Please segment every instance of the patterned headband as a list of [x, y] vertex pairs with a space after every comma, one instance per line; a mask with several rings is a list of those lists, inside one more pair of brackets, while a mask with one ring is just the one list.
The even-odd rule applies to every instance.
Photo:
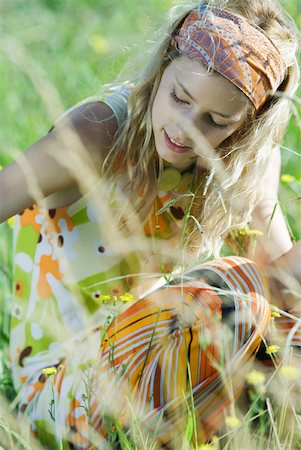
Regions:
[[197, 59], [207, 66], [220, 73], [234, 84], [249, 97], [257, 111], [264, 104], [268, 97], [274, 94], [285, 77], [285, 63], [278, 49], [262, 29], [242, 16], [229, 11], [213, 7], [200, 6], [189, 13], [179, 31], [172, 41], [172, 45], [188, 57]]

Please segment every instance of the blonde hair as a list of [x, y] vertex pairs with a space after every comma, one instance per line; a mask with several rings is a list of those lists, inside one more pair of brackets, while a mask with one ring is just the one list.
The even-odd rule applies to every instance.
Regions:
[[[299, 72], [296, 54], [298, 45], [297, 32], [293, 22], [276, 0], [226, 0], [222, 1], [212, 0], [208, 2], [200, 2], [224, 8], [242, 15], [254, 22], [264, 30], [278, 48], [286, 64], [286, 78], [274, 96], [268, 100], [262, 109], [258, 112], [250, 105], [244, 125], [219, 146], [216, 150], [216, 156], [223, 160], [225, 173], [220, 184], [211, 176], [212, 182], [206, 189], [206, 196], [197, 186], [191, 214], [197, 220], [191, 220], [187, 230], [186, 242], [190, 249], [211, 255], [218, 256], [224, 239], [232, 229], [246, 225], [250, 219], [253, 211], [262, 194], [261, 181], [268, 169], [271, 160], [270, 156], [273, 148], [280, 143], [289, 120], [292, 98], [298, 86]], [[158, 174], [162, 166], [156, 151], [152, 128], [151, 114], [153, 102], [163, 73], [174, 54], [171, 50], [170, 41], [189, 11], [197, 5], [191, 5], [189, 9], [174, 21], [167, 31], [161, 45], [157, 48], [144, 72], [133, 88], [128, 102], [128, 117], [104, 163], [105, 174], [110, 178], [118, 171], [127, 173], [128, 181], [129, 201], [144, 221], [151, 210], [157, 191]], [[201, 227], [196, 226], [196, 221]]]

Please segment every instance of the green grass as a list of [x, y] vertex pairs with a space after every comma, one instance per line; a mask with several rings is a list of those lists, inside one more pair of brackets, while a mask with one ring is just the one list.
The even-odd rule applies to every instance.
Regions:
[[[24, 149], [47, 131], [56, 116], [51, 117], [49, 110], [40, 97], [47, 88], [46, 81], [51, 84], [57, 92], [61, 105], [60, 113], [80, 100], [96, 93], [102, 84], [113, 80], [120, 70], [129, 55], [144, 50], [139, 43], [153, 39], [152, 27], [161, 21], [171, 2], [167, 0], [146, 1], [140, 4], [132, 0], [116, 0], [84, 1], [32, 0], [28, 2], [24, 0], [2, 0], [1, 5], [1, 78], [0, 94], [2, 99], [1, 118], [1, 164], [6, 164], [14, 158], [14, 149]], [[33, 78], [41, 77], [41, 92], [37, 92], [33, 84]], [[23, 51], [31, 60], [22, 67]], [[38, 66], [41, 73], [37, 74], [31, 64], [32, 60]]]
[[[0, 164], [4, 166], [9, 163], [22, 151], [48, 131], [56, 117], [69, 107], [86, 97], [97, 93], [102, 84], [112, 81], [131, 57], [144, 56], [145, 46], [150, 48], [157, 37], [152, 31], [163, 24], [172, 0], [145, 0], [140, 3], [134, 0], [2, 0], [0, 8], [0, 96], [1, 100], [0, 119]], [[300, 131], [296, 119], [292, 118], [283, 145], [295, 153], [282, 149], [283, 162], [282, 173], [292, 175], [295, 180], [281, 185], [280, 198], [293, 235], [298, 240], [301, 236], [301, 164]], [[0, 311], [1, 338], [0, 343], [0, 392], [11, 402], [14, 396], [6, 353], [9, 329], [9, 310], [12, 300], [11, 282], [12, 232], [8, 223], [0, 225], [0, 299], [2, 307]], [[27, 437], [19, 437], [23, 432], [13, 418], [13, 414], [4, 416], [3, 405], [0, 410], [0, 449], [3, 439], [8, 439], [7, 448], [26, 448]], [[252, 405], [254, 415], [259, 414], [257, 422], [265, 433], [270, 427], [260, 421], [260, 414], [267, 409], [266, 400], [257, 396]], [[282, 2], [301, 28], [301, 6], [299, 0], [288, 0]], [[249, 423], [244, 428], [234, 429], [236, 439], [243, 439], [245, 443], [250, 438]], [[225, 448], [233, 448], [233, 431], [230, 427], [222, 441]], [[266, 441], [256, 435], [259, 448], [264, 448]], [[296, 105], [299, 118], [301, 109], [300, 105]], [[188, 435], [192, 433], [188, 424]], [[134, 67], [128, 66], [129, 73]], [[125, 441], [123, 434], [121, 440]]]

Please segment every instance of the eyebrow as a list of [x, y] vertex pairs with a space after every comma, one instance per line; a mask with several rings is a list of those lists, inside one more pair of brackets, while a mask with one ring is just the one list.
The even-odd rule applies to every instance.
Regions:
[[[195, 101], [194, 97], [191, 94], [183, 84], [176, 78], [175, 78], [177, 82], [185, 94], [193, 100]], [[214, 111], [211, 112], [214, 114], [216, 114], [224, 118], [235, 118], [231, 115], [228, 115], [220, 112]]]

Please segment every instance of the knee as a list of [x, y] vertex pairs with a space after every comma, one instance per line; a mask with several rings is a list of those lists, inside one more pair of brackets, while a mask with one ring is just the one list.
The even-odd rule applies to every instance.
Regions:
[[269, 289], [266, 277], [261, 267], [257, 264], [249, 259], [235, 256], [231, 256], [210, 261], [195, 268], [190, 273], [196, 281], [196, 279], [204, 281], [219, 294], [222, 299], [222, 312], [223, 320], [233, 325], [244, 324], [244, 328], [256, 334], [266, 334], [270, 320]]
[[239, 330], [239, 334], [244, 335], [244, 343], [250, 340], [258, 342], [262, 340], [262, 337], [267, 335], [271, 319], [270, 296], [268, 282], [265, 274], [260, 265], [246, 258], [231, 256], [233, 257], [226, 257], [221, 259], [222, 270], [231, 290], [233, 290], [236, 296], [235, 305], [236, 325]]
[[211, 261], [206, 265], [215, 273], [232, 289], [245, 294], [252, 293], [257, 294], [263, 297], [268, 301], [270, 296], [269, 291], [268, 282], [262, 267], [258, 264], [251, 260], [243, 257], [233, 256], [223, 257], [223, 258]]

